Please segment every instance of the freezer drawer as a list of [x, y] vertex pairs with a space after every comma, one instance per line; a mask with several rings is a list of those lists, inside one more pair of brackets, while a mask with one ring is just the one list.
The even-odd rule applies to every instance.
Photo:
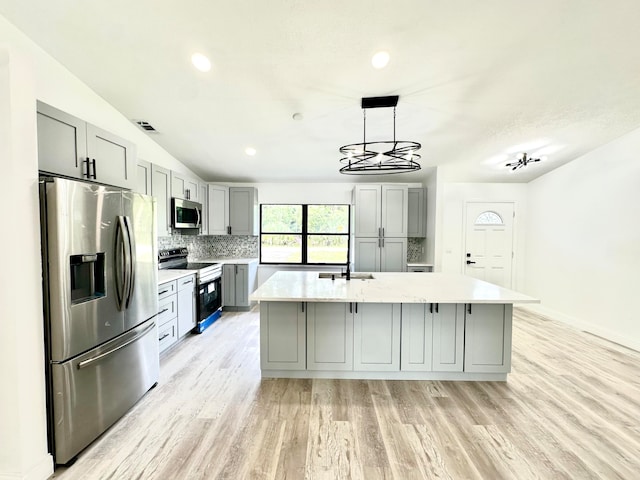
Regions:
[[157, 382], [159, 370], [158, 331], [155, 320], [150, 320], [110, 341], [86, 353], [66, 362], [51, 365], [52, 395], [52, 404], [51, 415], [55, 460], [58, 465], [67, 463], [122, 416]]

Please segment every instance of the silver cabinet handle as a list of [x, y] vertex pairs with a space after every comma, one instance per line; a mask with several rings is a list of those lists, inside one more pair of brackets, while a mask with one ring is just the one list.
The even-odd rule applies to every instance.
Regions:
[[122, 344], [108, 351], [79, 363], [77, 367], [79, 369], [85, 368], [98, 361], [133, 343], [138, 340], [145, 335], [154, 328], [156, 324], [152, 323], [149, 327], [146, 328], [143, 332], [139, 333], [129, 340]]

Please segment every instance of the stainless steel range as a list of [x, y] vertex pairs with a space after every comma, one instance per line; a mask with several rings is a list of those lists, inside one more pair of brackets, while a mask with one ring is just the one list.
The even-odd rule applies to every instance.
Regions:
[[222, 308], [222, 264], [207, 262], [187, 262], [188, 251], [185, 247], [158, 251], [158, 268], [161, 270], [167, 269], [176, 270], [187, 270], [196, 272], [197, 310], [197, 324], [194, 329], [194, 333], [201, 333], [221, 316]]

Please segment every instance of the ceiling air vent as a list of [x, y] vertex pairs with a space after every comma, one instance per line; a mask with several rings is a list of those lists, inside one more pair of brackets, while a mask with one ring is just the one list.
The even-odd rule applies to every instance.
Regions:
[[157, 133], [157, 131], [149, 122], [142, 120], [133, 120], [135, 124], [139, 126], [140, 128], [148, 133]]

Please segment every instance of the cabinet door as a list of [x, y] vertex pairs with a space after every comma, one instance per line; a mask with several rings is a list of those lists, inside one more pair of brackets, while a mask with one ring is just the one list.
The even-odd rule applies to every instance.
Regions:
[[359, 272], [375, 272], [380, 271], [380, 249], [381, 239], [377, 238], [355, 238], [354, 243], [354, 271]]
[[407, 237], [408, 229], [408, 185], [390, 184], [381, 186], [381, 224], [383, 237]]
[[208, 227], [210, 235], [229, 235], [229, 187], [218, 185], [208, 185], [208, 197], [209, 209], [208, 214], [209, 222]]
[[433, 354], [432, 350], [433, 336], [433, 304], [402, 304], [402, 328], [401, 351], [401, 370], [406, 371], [431, 371]]
[[205, 182], [200, 182], [198, 186], [198, 200], [202, 205], [202, 210], [201, 227], [200, 234], [205, 235], [209, 235], [208, 228], [209, 217], [208, 212], [209, 207], [208, 196], [208, 186]]
[[305, 342], [306, 338], [305, 304], [297, 302], [260, 302], [260, 343], [261, 369], [266, 370], [272, 369], [281, 370], [304, 370], [306, 366]]
[[307, 370], [351, 371], [353, 367], [353, 322], [352, 303], [307, 303]]
[[460, 372], [463, 370], [464, 326], [464, 304], [435, 304], [433, 316], [433, 370], [445, 372]]
[[194, 201], [199, 201], [198, 198], [199, 188], [198, 181], [177, 172], [171, 171], [171, 197]]
[[235, 265], [225, 264], [223, 267], [223, 307], [232, 307], [236, 306], [235, 279]]
[[382, 248], [380, 250], [380, 271], [385, 272], [404, 272], [407, 268], [407, 238], [388, 238], [386, 237], [381, 239]]
[[372, 184], [370, 185], [355, 185], [354, 190], [355, 218], [355, 237], [377, 237], [381, 236], [381, 185]]
[[195, 276], [191, 275], [191, 276], [178, 279], [178, 291], [177, 295], [178, 311], [178, 337], [182, 337], [188, 333], [196, 326], [195, 294]]
[[229, 200], [230, 204], [229, 215], [230, 235], [240, 235], [253, 236], [258, 235], [258, 222], [257, 218], [258, 212], [258, 207], [257, 190], [252, 187], [231, 187], [229, 190]]
[[85, 174], [87, 170], [86, 155], [86, 122], [78, 118], [38, 101], [37, 108], [38, 169], [42, 171], [78, 178], [87, 178]]
[[152, 164], [151, 171], [151, 194], [156, 198], [157, 204], [157, 224], [158, 236], [171, 236], [171, 174], [170, 170]]
[[426, 190], [423, 188], [408, 188], [408, 237], [421, 238], [426, 237]]
[[147, 195], [151, 195], [151, 166], [150, 162], [138, 159], [137, 168], [136, 182], [136, 186], [135, 191], [142, 194]]
[[400, 338], [401, 304], [355, 303], [354, 308], [354, 359], [353, 370], [358, 371], [400, 371]]
[[511, 359], [512, 315], [512, 305], [488, 304], [473, 304], [470, 309], [468, 304], [465, 313], [465, 348], [464, 371], [469, 372], [498, 373], [510, 373]]
[[134, 189], [136, 185], [136, 149], [134, 144], [118, 136], [91, 124], [87, 124], [87, 155], [92, 161], [92, 173], [95, 181], [130, 189]]
[[235, 265], [235, 305], [239, 307], [249, 307], [249, 266], [246, 264]]

